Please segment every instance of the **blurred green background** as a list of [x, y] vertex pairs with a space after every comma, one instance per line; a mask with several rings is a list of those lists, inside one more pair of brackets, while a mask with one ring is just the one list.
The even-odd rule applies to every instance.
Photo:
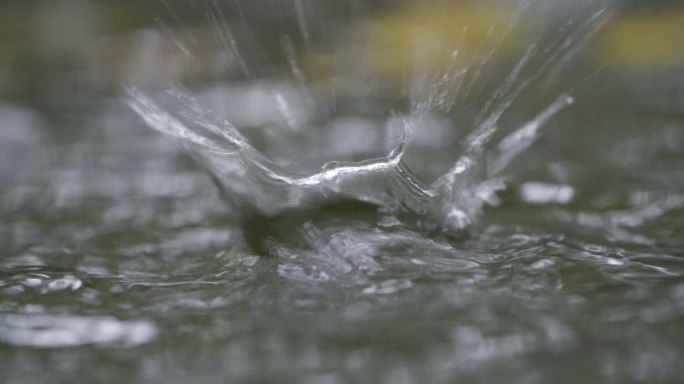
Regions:
[[[445, 57], [439, 49], [430, 48], [436, 41], [445, 46], [459, 42], [482, 51], [494, 43], [489, 30], [495, 23], [514, 17], [518, 6], [505, 1], [271, 0], [190, 1], [186, 0], [61, 0], [41, 1], [5, 0], [0, 3], [0, 100], [32, 105], [48, 113], [59, 113], [66, 107], [100, 96], [116, 95], [124, 83], [133, 83], [143, 87], [158, 88], [175, 81], [191, 84], [210, 83], [227, 79], [263, 78], [276, 75], [287, 60], [282, 48], [283, 35], [291, 40], [304, 76], [312, 82], [349, 72], [363, 48], [365, 67], [354, 70], [381, 72], [394, 82], [413, 70], [426, 71]], [[519, 26], [488, 60], [493, 63], [518, 55], [540, 34], [548, 36], [562, 35], [567, 23], [580, 24], [599, 11], [606, 15], [605, 25], [571, 59], [583, 62], [582, 69], [570, 80], [585, 79], [597, 71], [615, 73], [632, 88], [639, 104], [673, 112], [681, 113], [682, 69], [684, 46], [684, 8], [679, 1], [615, 1], [601, 0], [569, 4], [559, 0], [532, 0], [530, 8], [543, 17], [519, 21]], [[655, 103], [652, 97], [666, 91], [669, 97]], [[460, 41], [465, 27], [471, 28], [465, 43]]]

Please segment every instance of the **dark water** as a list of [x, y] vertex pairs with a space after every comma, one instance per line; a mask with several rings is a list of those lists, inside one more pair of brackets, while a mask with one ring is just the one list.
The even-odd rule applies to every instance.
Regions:
[[[637, 79], [575, 96], [578, 101], [547, 124], [545, 135], [507, 169], [508, 189], [499, 193], [500, 205], [486, 207], [468, 236], [450, 239], [421, 225], [421, 215], [398, 216], [371, 209], [365, 204], [306, 209], [257, 219], [249, 229], [223, 201], [212, 179], [176, 143], [147, 128], [122, 98], [96, 100], [78, 116], [54, 120], [60, 130], [48, 131], [31, 110], [0, 109], [0, 122], [7, 126], [0, 141], [0, 383], [84, 382], [179, 383], [193, 382], [414, 383], [582, 383], [681, 382], [684, 370], [684, 120], [673, 97], [666, 108], [646, 96]], [[375, 117], [355, 117], [352, 124], [336, 115], [325, 127], [323, 139], [306, 142], [297, 133], [288, 140], [253, 131], [246, 133], [286, 167], [319, 165], [322, 151], [354, 159], [368, 157], [368, 152], [351, 153], [362, 144], [334, 131], [338, 125], [353, 130], [362, 123], [374, 130], [384, 125]], [[406, 160], [421, 178], [434, 179], [453, 165], [464, 128], [454, 121], [474, 105], [463, 102], [449, 115], [432, 114], [435, 136], [422, 136]], [[553, 99], [522, 98], [498, 124], [506, 134], [548, 106]], [[453, 124], [463, 129], [453, 135]]]

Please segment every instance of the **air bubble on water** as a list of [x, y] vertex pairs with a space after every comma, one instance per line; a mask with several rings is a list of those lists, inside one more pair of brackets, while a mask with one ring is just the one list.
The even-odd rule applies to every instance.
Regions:
[[66, 275], [66, 276], [48, 283], [46, 288], [46, 292], [53, 292], [62, 291], [68, 289], [75, 291], [82, 287], [82, 281], [76, 277], [71, 275]]

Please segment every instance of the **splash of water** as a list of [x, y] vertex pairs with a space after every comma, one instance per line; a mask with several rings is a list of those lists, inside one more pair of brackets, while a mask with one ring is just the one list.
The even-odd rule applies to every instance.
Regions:
[[[469, 34], [467, 25], [461, 33], [461, 42], [456, 45], [450, 59], [435, 71], [414, 74], [409, 83], [410, 114], [393, 114], [389, 124], [401, 127], [401, 140], [386, 156], [355, 162], [329, 162], [316, 171], [305, 173], [284, 169], [255, 148], [231, 122], [219, 118], [201, 105], [189, 92], [175, 88], [168, 90], [172, 105], [163, 108], [152, 98], [132, 86], [128, 87], [128, 104], [151, 128], [179, 141], [211, 175], [223, 193], [223, 197], [238, 219], [249, 220], [256, 216], [274, 216], [293, 210], [314, 209], [341, 201], [358, 201], [375, 205], [380, 212], [391, 215], [406, 213], [419, 216], [426, 230], [440, 232], [446, 235], [457, 235], [472, 227], [480, 215], [485, 204], [494, 205], [498, 202], [496, 192], [505, 188], [503, 172], [514, 159], [530, 147], [539, 136], [543, 126], [573, 100], [567, 95], [560, 96], [530, 121], [501, 140], [493, 151], [488, 151], [501, 117], [529, 84], [545, 72], [550, 76], [583, 41], [574, 44], [569, 40], [555, 49], [544, 47], [540, 38], [533, 39], [509, 73], [492, 92], [473, 123], [474, 130], [460, 141], [458, 158], [453, 166], [433, 183], [427, 183], [411, 170], [404, 160], [405, 154], [415, 132], [427, 116], [435, 110], [449, 111], [460, 97], [466, 97], [482, 73], [485, 64], [514, 29], [523, 23], [523, 17], [530, 9], [531, 3], [522, 1], [507, 18], [503, 18], [490, 28], [486, 38], [492, 43], [490, 48], [477, 49], [478, 54], [461, 54], [460, 49], [466, 49], [464, 40]], [[293, 82], [305, 97], [308, 107], [315, 108], [303, 73], [298, 66], [292, 41], [286, 36], [280, 40], [292, 74]], [[302, 131], [296, 122], [284, 96], [278, 95], [278, 106], [292, 131]], [[220, 36], [229, 36], [229, 31], [215, 2], [215, 9], [210, 20], [215, 29], [225, 32]], [[309, 33], [300, 2], [295, 2], [302, 39], [308, 43]], [[567, 57], [555, 66], [553, 61], [545, 61], [536, 72], [533, 61], [538, 54], [548, 55]], [[238, 52], [238, 47], [224, 44], [225, 51]]]
[[187, 93], [175, 88], [168, 91], [175, 101], [173, 112], [165, 111], [149, 97], [133, 87], [128, 87], [128, 104], [152, 128], [179, 141], [210, 173], [223, 192], [225, 200], [239, 218], [246, 219], [254, 215], [274, 216], [291, 210], [311, 209], [341, 200], [354, 200], [377, 205], [380, 211], [391, 214], [408, 213], [423, 216], [427, 229], [453, 235], [469, 228], [481, 212], [484, 204], [496, 202], [495, 192], [505, 187], [499, 174], [511, 161], [538, 137], [540, 128], [573, 99], [563, 95], [534, 119], [501, 141], [491, 177], [480, 178], [474, 174], [484, 166], [481, 158], [487, 143], [496, 129], [494, 123], [497, 119], [489, 119], [462, 141], [462, 155], [449, 171], [429, 186], [416, 176], [403, 160], [412, 133], [429, 108], [421, 108], [416, 114], [400, 117], [403, 129], [403, 137], [398, 146], [384, 157], [356, 162], [329, 162], [318, 171], [308, 174], [298, 174], [281, 168], [253, 147], [237, 128], [228, 122], [217, 118], [209, 111], [203, 108]]

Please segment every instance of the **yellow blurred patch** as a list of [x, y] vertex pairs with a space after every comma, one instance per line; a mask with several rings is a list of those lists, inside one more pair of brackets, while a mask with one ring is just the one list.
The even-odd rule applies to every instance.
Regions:
[[308, 75], [318, 76], [335, 73], [336, 64], [345, 69], [355, 66], [366, 66], [363, 70], [379, 71], [386, 75], [399, 77], [416, 72], [421, 73], [437, 73], [449, 67], [453, 70], [468, 67], [475, 63], [479, 66], [507, 59], [519, 54], [525, 47], [524, 21], [515, 8], [500, 6], [471, 5], [422, 6], [384, 14], [357, 23], [353, 29], [354, 43], [350, 46], [332, 53], [303, 52], [301, 56], [303, 66]]
[[591, 45], [589, 53], [592, 60], [599, 64], [627, 70], [651, 70], [664, 69], [684, 62], [684, 12], [680, 11], [668, 12], [670, 13], [644, 14], [639, 14], [616, 17], [600, 30]]
[[384, 70], [396, 74], [402, 74], [409, 70], [415, 70], [419, 72], [433, 72], [442, 69], [455, 57], [458, 63], [464, 66], [483, 59], [496, 61], [507, 58], [520, 51], [524, 42], [519, 20], [516, 20], [515, 11], [501, 6], [491, 7], [480, 5], [463, 5], [459, 6], [426, 7], [384, 16], [369, 23], [369, 43], [373, 62]]

